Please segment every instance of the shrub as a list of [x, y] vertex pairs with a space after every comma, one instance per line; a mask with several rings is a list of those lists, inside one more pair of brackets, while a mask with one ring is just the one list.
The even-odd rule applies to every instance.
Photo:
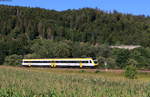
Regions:
[[96, 69], [95, 73], [99, 73], [101, 71], [97, 70]]
[[83, 73], [85, 72], [85, 70], [81, 70], [78, 72]]
[[137, 71], [135, 66], [133, 65], [128, 65], [127, 67], [126, 65], [125, 72], [125, 77], [129, 78], [130, 79], [135, 79], [136, 77]]
[[97, 59], [99, 66], [98, 64], [97, 68], [105, 68], [104, 64], [105, 60], [105, 58], [101, 56], [98, 56]]
[[21, 64], [21, 61], [22, 57], [23, 56], [19, 55], [14, 54], [14, 55], [7, 56], [5, 59], [4, 65], [17, 65]]
[[115, 68], [119, 68], [117, 66], [114, 58], [107, 58], [106, 61], [108, 65], [107, 66], [108, 69], [112, 68], [111, 69]]
[[31, 53], [33, 54], [28, 54], [23, 57], [27, 59], [34, 58], [40, 58], [40, 55], [39, 55], [35, 53]]

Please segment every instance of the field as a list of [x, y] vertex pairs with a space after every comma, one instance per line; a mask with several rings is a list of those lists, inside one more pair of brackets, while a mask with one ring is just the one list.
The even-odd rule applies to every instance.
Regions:
[[139, 73], [137, 77], [138, 78], [133, 80], [129, 79], [128, 79], [123, 76], [123, 72], [106, 72], [98, 70], [93, 69], [95, 70], [75, 69], [67, 69], [61, 68], [63, 69], [55, 68], [57, 69], [47, 68], [26, 68], [18, 67], [0, 66], [0, 97], [150, 97], [150, 73]]

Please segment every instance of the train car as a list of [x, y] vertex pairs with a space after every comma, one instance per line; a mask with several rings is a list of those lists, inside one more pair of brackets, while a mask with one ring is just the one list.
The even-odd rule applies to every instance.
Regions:
[[22, 66], [43, 66], [58, 67], [92, 67], [97, 66], [97, 65], [92, 58], [52, 58], [48, 59], [23, 59], [22, 62]]

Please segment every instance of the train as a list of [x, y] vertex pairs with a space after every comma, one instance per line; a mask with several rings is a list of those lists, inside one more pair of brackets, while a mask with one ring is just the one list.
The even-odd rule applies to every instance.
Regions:
[[30, 66], [28, 67], [33, 66], [39, 66], [37, 67], [41, 66], [45, 67], [43, 66], [56, 67], [81, 67], [79, 68], [86, 67], [94, 67], [98, 65], [95, 59], [94, 61], [92, 58], [47, 58], [43, 59], [23, 59], [22, 62], [22, 66]]

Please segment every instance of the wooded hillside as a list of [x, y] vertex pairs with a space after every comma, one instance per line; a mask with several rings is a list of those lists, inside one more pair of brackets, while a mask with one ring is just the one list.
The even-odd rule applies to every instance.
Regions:
[[128, 14], [122, 14], [115, 11], [112, 13], [107, 13], [97, 9], [86, 8], [77, 10], [69, 10], [60, 12], [52, 10], [48, 10], [37, 8], [14, 7], [0, 5], [0, 33], [1, 37], [7, 36], [5, 37], [9, 37], [12, 39], [17, 39], [23, 37], [29, 39], [27, 40], [32, 40], [37, 38], [41, 38], [55, 40], [67, 40], [83, 42], [89, 42], [93, 44], [97, 43], [102, 44], [108, 44], [113, 45], [118, 44], [135, 44], [145, 46], [150, 46], [150, 19], [149, 17], [139, 16], [135, 16]]
[[[143, 16], [134, 16], [130, 14], [123, 14], [116, 11], [109, 13], [102, 11], [98, 9], [85, 8], [77, 10], [68, 10], [59, 12], [54, 10], [48, 10], [37, 8], [33, 8], [19, 7], [0, 5], [0, 64], [3, 64], [5, 59], [14, 54], [23, 56], [32, 57], [34, 56], [39, 57], [96, 57], [101, 56], [106, 58], [111, 57], [111, 61], [117, 62], [115, 57], [110, 54], [107, 55], [107, 53], [112, 50], [104, 49], [103, 48], [102, 44], [109, 45], [140, 45], [146, 48], [147, 46], [147, 52], [149, 52], [150, 42], [150, 18]], [[149, 64], [149, 55], [143, 55], [145, 59], [146, 64]], [[59, 53], [55, 52], [50, 52], [55, 50], [56, 47]], [[138, 53], [143, 54], [140, 49]], [[106, 51], [106, 53], [104, 54], [101, 53]], [[101, 45], [102, 50], [99, 49]], [[52, 50], [48, 49], [51, 48]], [[46, 51], [48, 52], [41, 52]]]

